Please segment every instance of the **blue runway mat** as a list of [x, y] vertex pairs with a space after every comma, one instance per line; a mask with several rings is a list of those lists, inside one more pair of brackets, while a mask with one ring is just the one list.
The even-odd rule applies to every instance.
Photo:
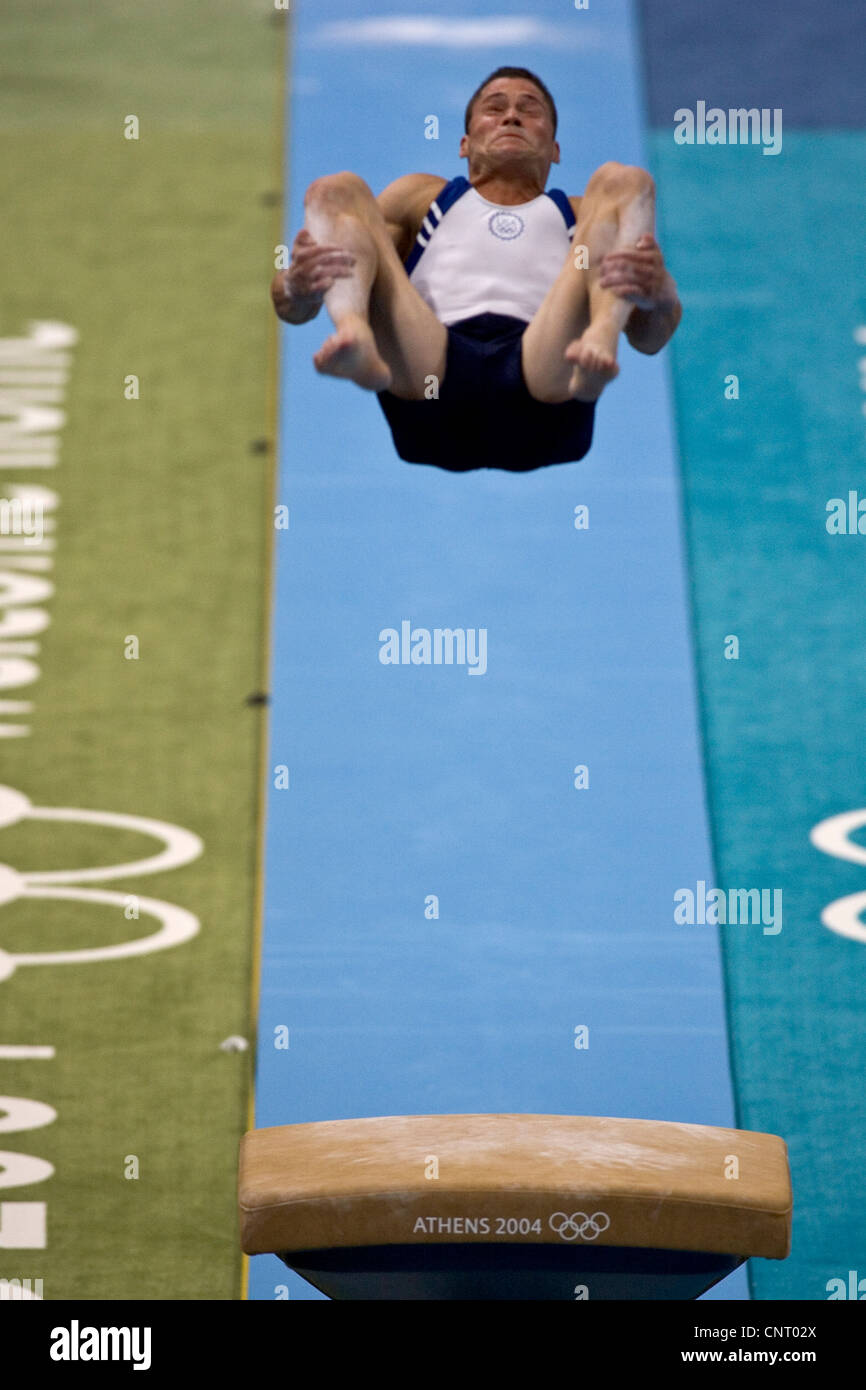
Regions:
[[[290, 506], [291, 529], [280, 534], [274, 615], [273, 710], [269, 766], [288, 769], [288, 788], [273, 785], [269, 794], [256, 1125], [382, 1114], [476, 1111], [594, 1114], [734, 1125], [718, 932], [674, 922], [674, 890], [713, 880], [702, 766], [667, 357], [643, 358], [624, 346], [621, 375], [599, 406], [595, 443], [586, 461], [522, 476], [485, 472], [459, 476], [399, 461], [372, 396], [314, 373], [310, 355], [331, 329], [324, 313], [311, 327], [282, 330], [280, 500]], [[576, 194], [603, 159], [646, 164], [633, 19], [626, 3], [580, 13], [548, 0], [530, 13], [503, 2], [497, 21], [444, 4], [424, 33], [388, 4], [361, 22], [349, 3], [300, 4], [294, 16], [286, 241], [301, 227], [303, 190], [316, 175], [351, 167], [378, 191], [406, 171], [461, 173], [457, 152], [465, 100], [487, 71], [508, 61], [537, 70], [558, 99], [563, 157], [549, 183]], [[464, 628], [487, 633], [487, 671], [471, 676], [465, 666], [383, 666], [379, 633], [406, 622], [417, 628]], [[250, 1297], [319, 1297], [274, 1258], [252, 1261]], [[748, 1297], [741, 1270], [713, 1292], [719, 1297]], [[425, 141], [425, 117], [439, 114], [439, 142]], [[589, 507], [589, 529], [575, 529], [575, 507]], [[273, 1046], [281, 1025], [291, 1032], [288, 1050]], [[577, 767], [588, 768], [589, 787], [574, 787]], [[588, 1028], [588, 1048], [574, 1046], [580, 1026]]]

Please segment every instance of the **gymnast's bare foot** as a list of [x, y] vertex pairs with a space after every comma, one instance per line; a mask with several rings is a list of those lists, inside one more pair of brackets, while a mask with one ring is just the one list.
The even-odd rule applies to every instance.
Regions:
[[576, 364], [569, 383], [569, 393], [575, 400], [594, 401], [600, 396], [605, 386], [618, 375], [619, 369], [616, 359], [619, 325], [613, 318], [599, 318], [593, 320], [581, 336], [569, 345], [565, 353], [565, 359]]
[[347, 314], [340, 322], [334, 333], [328, 338], [313, 358], [314, 364], [320, 373], [351, 380], [364, 389], [375, 391], [385, 390], [391, 384], [392, 376], [389, 368], [379, 355], [372, 330], [366, 320], [360, 314]]

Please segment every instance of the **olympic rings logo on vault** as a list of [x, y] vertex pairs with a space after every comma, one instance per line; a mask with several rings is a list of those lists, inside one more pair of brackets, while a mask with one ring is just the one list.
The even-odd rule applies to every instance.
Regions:
[[581, 1212], [576, 1212], [569, 1215], [558, 1211], [549, 1217], [549, 1228], [567, 1242], [579, 1238], [593, 1240], [610, 1227], [610, 1219], [606, 1213], [598, 1212], [591, 1215]]
[[[0, 906], [21, 899], [54, 900], [58, 899], [125, 909], [132, 894], [76, 885], [157, 873], [182, 866], [202, 855], [204, 843], [195, 833], [171, 824], [139, 816], [81, 809], [35, 807], [25, 795], [10, 787], [0, 786], [0, 831], [24, 820], [67, 822], [133, 831], [162, 841], [163, 848], [157, 853], [135, 861], [99, 867], [20, 872], [0, 862]], [[0, 949], [0, 982], [8, 979], [19, 966], [80, 964], [128, 958], [176, 946], [192, 939], [200, 929], [199, 919], [187, 910], [167, 901], [134, 895], [136, 907], [159, 923], [158, 929], [149, 935], [114, 945], [46, 952], [12, 953]]]

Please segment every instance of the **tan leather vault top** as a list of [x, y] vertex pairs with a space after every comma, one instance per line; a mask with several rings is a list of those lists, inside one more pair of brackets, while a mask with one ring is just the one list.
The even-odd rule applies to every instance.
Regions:
[[598, 1244], [784, 1258], [790, 1250], [792, 1199], [786, 1144], [775, 1135], [691, 1124], [615, 1118], [516, 1114], [369, 1117], [267, 1128], [247, 1133], [241, 1143], [239, 1190], [242, 1249], [248, 1254], [395, 1244], [592, 1241]]

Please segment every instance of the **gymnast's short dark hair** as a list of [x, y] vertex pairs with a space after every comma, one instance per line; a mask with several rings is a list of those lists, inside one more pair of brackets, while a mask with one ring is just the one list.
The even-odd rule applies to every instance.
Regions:
[[474, 104], [488, 84], [496, 79], [506, 77], [523, 78], [532, 82], [543, 95], [551, 115], [555, 136], [558, 123], [558, 115], [554, 100], [549, 90], [537, 75], [524, 67], [501, 66], [489, 75], [480, 85], [473, 94], [466, 107], [464, 129], [468, 133]]

